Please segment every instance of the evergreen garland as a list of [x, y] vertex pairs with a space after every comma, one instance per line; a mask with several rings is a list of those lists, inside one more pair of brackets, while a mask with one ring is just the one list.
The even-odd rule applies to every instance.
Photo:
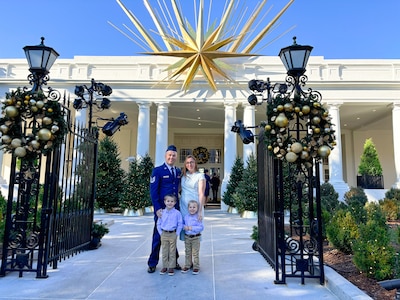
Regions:
[[117, 145], [112, 138], [107, 136], [99, 142], [98, 159], [98, 168], [96, 180], [96, 196], [97, 206], [106, 210], [109, 211], [115, 208], [119, 208], [124, 187], [124, 172], [121, 166], [121, 160], [119, 156], [119, 150]]
[[231, 207], [234, 207], [234, 203], [232, 195], [234, 194], [236, 189], [239, 184], [240, 180], [241, 182], [243, 178], [244, 165], [243, 161], [241, 157], [237, 157], [232, 167], [230, 177], [227, 186], [227, 188], [223, 195], [222, 200], [225, 204]]

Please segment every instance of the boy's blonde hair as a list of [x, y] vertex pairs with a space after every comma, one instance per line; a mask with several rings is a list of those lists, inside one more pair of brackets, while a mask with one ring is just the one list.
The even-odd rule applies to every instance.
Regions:
[[171, 194], [168, 194], [164, 196], [164, 201], [168, 198], [172, 198], [176, 204], [177, 200], [177, 199], [175, 195]]
[[188, 208], [190, 204], [196, 204], [198, 209], [199, 203], [195, 200], [189, 200], [188, 204]]

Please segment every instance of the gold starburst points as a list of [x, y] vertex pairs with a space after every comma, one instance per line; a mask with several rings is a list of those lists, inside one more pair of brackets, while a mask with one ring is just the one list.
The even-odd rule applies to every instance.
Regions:
[[[255, 9], [251, 17], [246, 21], [237, 35], [230, 35], [226, 28], [233, 14], [234, 8], [237, 7], [235, 0], [227, 1], [219, 25], [214, 28], [210, 27], [205, 30], [203, 17], [204, 11], [204, 0], [200, 0], [199, 6], [197, 8], [198, 14], [196, 26], [196, 30], [193, 29], [188, 21], [184, 22], [176, 0], [171, 0], [171, 4], [173, 11], [172, 15], [167, 6], [162, 7], [159, 3], [163, 16], [174, 16], [180, 33], [169, 24], [174, 20], [170, 20], [165, 17], [164, 22], [159, 18], [153, 9], [148, 0], [143, 0], [146, 8], [156, 27], [159, 35], [163, 40], [166, 50], [159, 46], [156, 41], [143, 26], [139, 20], [120, 0], [116, 0], [138, 31], [142, 38], [135, 34], [147, 47], [140, 46], [145, 49], [151, 49], [144, 54], [177, 57], [183, 58], [176, 63], [170, 66], [167, 70], [174, 70], [165, 78], [173, 82], [177, 80], [181, 75], [186, 74], [185, 78], [182, 85], [182, 90], [187, 91], [200, 69], [213, 91], [217, 91], [215, 75], [218, 75], [227, 81], [234, 82], [224, 70], [224, 64], [218, 60], [222, 58], [245, 57], [255, 56], [259, 55], [250, 53], [253, 49], [263, 38], [280, 17], [289, 7], [295, 0], [290, 0], [282, 10], [248, 43], [243, 49], [239, 50], [244, 43], [245, 36], [252, 32], [251, 28], [267, 1], [263, 0]], [[169, 27], [169, 32], [165, 29]], [[209, 9], [211, 12], [211, 3]]]

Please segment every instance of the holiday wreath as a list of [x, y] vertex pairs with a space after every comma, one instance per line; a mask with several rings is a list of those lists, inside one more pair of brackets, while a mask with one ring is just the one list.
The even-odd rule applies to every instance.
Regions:
[[[320, 102], [320, 94], [317, 92], [310, 92], [303, 98], [298, 94], [292, 99], [286, 94], [278, 94], [274, 99], [267, 107], [267, 121], [264, 125], [267, 147], [273, 154], [277, 158], [291, 162], [299, 162], [307, 164], [311, 158], [319, 160], [328, 157], [331, 151], [336, 144], [335, 140], [334, 131], [332, 127], [331, 118], [327, 110]], [[290, 121], [296, 118], [298, 128], [302, 128], [302, 132], [299, 137], [292, 136], [292, 132], [297, 132], [290, 127]]]
[[198, 164], [203, 164], [208, 162], [209, 158], [209, 153], [207, 149], [208, 148], [202, 147], [198, 147], [193, 150], [193, 155], [195, 158]]
[[46, 97], [43, 91], [31, 91], [26, 88], [17, 88], [17, 90], [6, 93], [6, 98], [3, 102], [3, 112], [0, 121], [1, 149], [7, 152], [13, 153], [16, 157], [35, 160], [41, 153], [45, 155], [64, 141], [64, 137], [67, 131], [67, 127], [61, 105], [55, 98], [56, 91], [49, 88], [49, 97]]

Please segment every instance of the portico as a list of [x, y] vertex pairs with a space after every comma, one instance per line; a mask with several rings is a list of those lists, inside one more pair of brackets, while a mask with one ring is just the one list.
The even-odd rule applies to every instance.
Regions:
[[[258, 106], [248, 106], [247, 99], [249, 92], [247, 85], [248, 81], [255, 78], [265, 80], [268, 76], [272, 82], [282, 82], [285, 78], [285, 70], [278, 57], [240, 58], [228, 60], [233, 70], [231, 76], [236, 83], [228, 83], [221, 80], [216, 82], [218, 89], [214, 94], [202, 77], [196, 77], [188, 91], [182, 93], [180, 82], [166, 82], [164, 70], [174, 59], [159, 57], [86, 57], [78, 56], [73, 59], [58, 59], [52, 68], [49, 86], [63, 90], [73, 98], [75, 86], [94, 78], [113, 86], [112, 107], [100, 117], [112, 117], [123, 110], [128, 116], [129, 122], [114, 139], [119, 145], [124, 168], [128, 166], [127, 158], [150, 154], [155, 164], [162, 163], [166, 146], [172, 142], [180, 149], [191, 150], [201, 146], [213, 151], [215, 158], [200, 166], [219, 172], [222, 181], [221, 194], [226, 187], [232, 165], [237, 155], [247, 158], [255, 149], [254, 144], [243, 145], [239, 138], [230, 130], [235, 120], [241, 119], [246, 126], [259, 125], [266, 117], [265, 104]], [[341, 196], [351, 186], [355, 186], [357, 170], [365, 139], [372, 137], [377, 149], [384, 173], [385, 188], [400, 186], [400, 147], [397, 140], [400, 116], [400, 60], [328, 60], [321, 57], [311, 57], [307, 66], [308, 86], [320, 91], [332, 117], [336, 132], [337, 145], [329, 157], [328, 166], [324, 166], [323, 179], [329, 179]], [[10, 90], [26, 85], [27, 65], [24, 59], [0, 59], [0, 97]], [[3, 156], [1, 174], [3, 179], [8, 180], [8, 154]], [[177, 165], [183, 166], [180, 160]], [[103, 125], [99, 119], [98, 125]]]

